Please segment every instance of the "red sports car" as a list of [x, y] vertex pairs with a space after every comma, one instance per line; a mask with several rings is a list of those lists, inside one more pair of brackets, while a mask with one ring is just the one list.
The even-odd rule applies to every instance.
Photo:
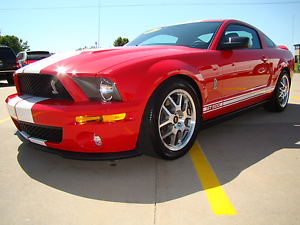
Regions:
[[63, 157], [89, 159], [111, 159], [131, 157], [143, 154], [165, 159], [176, 159], [187, 153], [193, 144], [200, 129], [209, 123], [254, 106], [263, 105], [266, 109], [279, 112], [284, 110], [287, 106], [294, 63], [293, 54], [285, 47], [276, 45], [263, 33], [249, 24], [234, 20], [215, 20], [209, 21], [193, 22], [161, 27], [144, 33], [123, 47], [110, 49], [100, 49], [77, 51], [55, 55], [17, 70], [14, 77], [17, 93], [9, 96], [6, 100], [9, 113], [18, 130], [17, 134], [22, 141], [30, 146], [62, 155]]

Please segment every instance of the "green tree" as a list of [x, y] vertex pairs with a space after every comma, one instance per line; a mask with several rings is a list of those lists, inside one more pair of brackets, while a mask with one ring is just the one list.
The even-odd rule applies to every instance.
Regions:
[[114, 44], [113, 44], [115, 47], [120, 46], [122, 46], [128, 43], [129, 42], [128, 38], [126, 38], [118, 37], [114, 42]]
[[93, 49], [97, 48], [97, 42], [95, 42], [95, 45], [90, 47], [90, 48], [86, 46], [82, 48], [83, 47], [81, 47], [77, 49], [76, 48], [76, 52], [78, 50]]
[[0, 36], [0, 44], [3, 45], [9, 46], [15, 53], [16, 54], [20, 52], [20, 51], [29, 50], [30, 46], [29, 46], [27, 41], [23, 42], [23, 40], [16, 37], [12, 35], [6, 35], [4, 36]]

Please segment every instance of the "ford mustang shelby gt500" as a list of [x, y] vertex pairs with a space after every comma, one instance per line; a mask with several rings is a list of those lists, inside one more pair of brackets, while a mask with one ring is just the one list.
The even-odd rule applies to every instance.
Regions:
[[234, 20], [214, 20], [212, 21], [193, 22], [161, 27], [144, 33], [123, 47], [110, 49], [93, 49], [55, 55], [17, 70], [14, 76], [17, 92], [6, 99], [8, 110], [18, 130], [17, 134], [23, 142], [37, 148], [56, 153], [65, 157], [91, 159], [105, 159], [124, 158], [144, 154], [165, 159], [175, 159], [187, 153], [193, 144], [200, 129], [206, 123], [244, 109], [262, 104], [266, 109], [279, 112], [285, 109], [288, 102], [291, 80], [294, 68], [294, 57], [286, 47], [276, 45], [263, 33], [249, 24]]

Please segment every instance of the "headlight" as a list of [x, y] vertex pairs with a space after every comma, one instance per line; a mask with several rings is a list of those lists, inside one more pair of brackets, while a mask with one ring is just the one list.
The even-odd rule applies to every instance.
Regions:
[[113, 97], [114, 88], [114, 84], [109, 80], [105, 78], [102, 78], [100, 81], [100, 94], [103, 99], [103, 100], [110, 101]]
[[106, 101], [122, 101], [121, 97], [116, 87], [113, 82], [106, 78], [85, 77], [74, 77], [73, 80], [90, 100], [93, 101], [101, 100]]

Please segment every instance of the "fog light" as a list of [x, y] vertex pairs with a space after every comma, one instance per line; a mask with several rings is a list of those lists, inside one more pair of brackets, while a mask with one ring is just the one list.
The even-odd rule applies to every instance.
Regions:
[[94, 134], [94, 141], [96, 145], [100, 147], [102, 145], [102, 141], [100, 137], [98, 135]]

